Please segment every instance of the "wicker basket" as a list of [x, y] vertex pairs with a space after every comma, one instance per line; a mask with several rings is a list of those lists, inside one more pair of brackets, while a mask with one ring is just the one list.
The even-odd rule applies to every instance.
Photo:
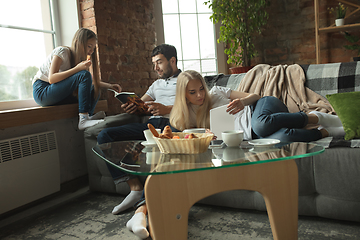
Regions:
[[193, 154], [202, 153], [206, 151], [214, 135], [209, 133], [194, 133], [194, 134], [198, 138], [188, 139], [183, 138], [189, 133], [175, 132], [177, 133], [172, 133], [176, 136], [180, 136], [180, 139], [166, 139], [154, 137], [155, 141], [160, 149], [161, 153], [176, 154]]

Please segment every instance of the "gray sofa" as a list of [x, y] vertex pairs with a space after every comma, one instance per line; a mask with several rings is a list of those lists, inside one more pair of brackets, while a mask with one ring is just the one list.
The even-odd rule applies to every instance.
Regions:
[[[360, 222], [360, 155], [359, 140], [346, 141], [342, 139], [325, 138], [317, 142], [327, 147], [325, 152], [319, 155], [297, 160], [299, 175], [299, 215], [316, 216], [334, 219], [345, 220]], [[302, 65], [306, 78], [306, 86], [323, 96], [334, 93], [343, 92], [360, 91], [360, 62], [351, 62], [349, 63], [342, 63], [311, 65]], [[120, 114], [115, 116], [107, 117], [103, 123], [88, 129], [84, 132], [85, 136], [85, 143], [90, 189], [95, 191], [127, 195], [129, 191], [127, 184], [123, 183], [115, 185], [104, 161], [95, 155], [91, 149], [96, 143], [96, 135], [104, 128], [136, 121], [145, 121], [138, 117], [125, 114]], [[200, 201], [201, 203], [228, 207], [266, 211], [266, 207], [263, 197], [257, 192], [242, 190], [223, 192], [206, 198]], [[237, 75], [221, 75], [204, 77], [210, 88], [215, 85], [226, 86], [234, 89], [245, 74]]]

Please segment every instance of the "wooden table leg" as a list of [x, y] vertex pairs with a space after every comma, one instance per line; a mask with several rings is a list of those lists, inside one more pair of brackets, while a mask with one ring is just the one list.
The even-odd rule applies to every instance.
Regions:
[[298, 173], [297, 166], [294, 160], [281, 161], [247, 165], [238, 167], [230, 167], [199, 171], [195, 171], [172, 174], [152, 175], [147, 178], [145, 186], [145, 194], [149, 217], [148, 217], [151, 235], [154, 240], [182, 240], [187, 239], [188, 229], [188, 214], [191, 206], [201, 199], [216, 193], [238, 189], [251, 190], [260, 192], [263, 196], [266, 204], [274, 239], [285, 240], [297, 239], [298, 219]]

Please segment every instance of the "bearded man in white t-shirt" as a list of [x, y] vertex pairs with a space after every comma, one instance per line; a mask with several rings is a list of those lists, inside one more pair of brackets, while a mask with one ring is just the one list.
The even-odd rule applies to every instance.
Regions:
[[[155, 128], [163, 130], [165, 126], [170, 125], [169, 120], [169, 115], [175, 100], [177, 77], [181, 71], [177, 66], [177, 52], [175, 47], [167, 44], [161, 44], [152, 50], [152, 62], [155, 70], [158, 74], [160, 78], [153, 83], [141, 98], [145, 103], [148, 106], [149, 112], [152, 115], [146, 123], [133, 123], [120, 126], [107, 128], [101, 131], [97, 138], [98, 145], [99, 144], [117, 141], [134, 140], [145, 140], [143, 132], [144, 130], [148, 129], [147, 124], [151, 123]], [[131, 207], [142, 198], [143, 190], [143, 186], [137, 177], [121, 171], [109, 165], [107, 166], [116, 184], [126, 181], [130, 188], [131, 192], [122, 202], [113, 209], [112, 213], [117, 214]], [[127, 112], [125, 113], [134, 114], [136, 110], [136, 106], [133, 104], [124, 104], [120, 106]]]
[[[175, 100], [176, 86], [177, 77], [181, 70], [177, 68], [177, 53], [175, 47], [167, 44], [161, 44], [152, 50], [152, 62], [155, 70], [158, 74], [160, 78], [153, 83], [141, 98], [149, 108], [148, 112], [152, 115], [146, 123], [136, 123], [128, 124], [116, 127], [107, 128], [101, 131], [97, 138], [99, 144], [116, 141], [135, 140], [140, 140], [145, 139], [142, 131], [148, 129], [147, 124], [151, 123], [155, 128], [162, 129], [167, 125], [169, 125], [169, 115]], [[120, 106], [127, 112], [125, 113], [134, 114], [136, 110], [136, 105], [127, 103]]]

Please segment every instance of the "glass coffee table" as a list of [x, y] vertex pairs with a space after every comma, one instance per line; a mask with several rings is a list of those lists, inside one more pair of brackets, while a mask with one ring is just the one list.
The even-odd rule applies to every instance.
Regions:
[[244, 141], [238, 148], [214, 148], [200, 154], [161, 154], [156, 145], [148, 146], [143, 146], [141, 141], [125, 141], [102, 144], [96, 146], [92, 149], [99, 157], [111, 165], [124, 171], [136, 175], [148, 175], [144, 186], [150, 232], [153, 240], [187, 239], [188, 215], [190, 208], [201, 199], [220, 192], [240, 189], [256, 191], [262, 194], [265, 201], [274, 239], [282, 239], [286, 240], [297, 239], [298, 219], [298, 170], [294, 159], [308, 157], [326, 151], [322, 146], [310, 143], [281, 143], [268, 147], [255, 147]]

